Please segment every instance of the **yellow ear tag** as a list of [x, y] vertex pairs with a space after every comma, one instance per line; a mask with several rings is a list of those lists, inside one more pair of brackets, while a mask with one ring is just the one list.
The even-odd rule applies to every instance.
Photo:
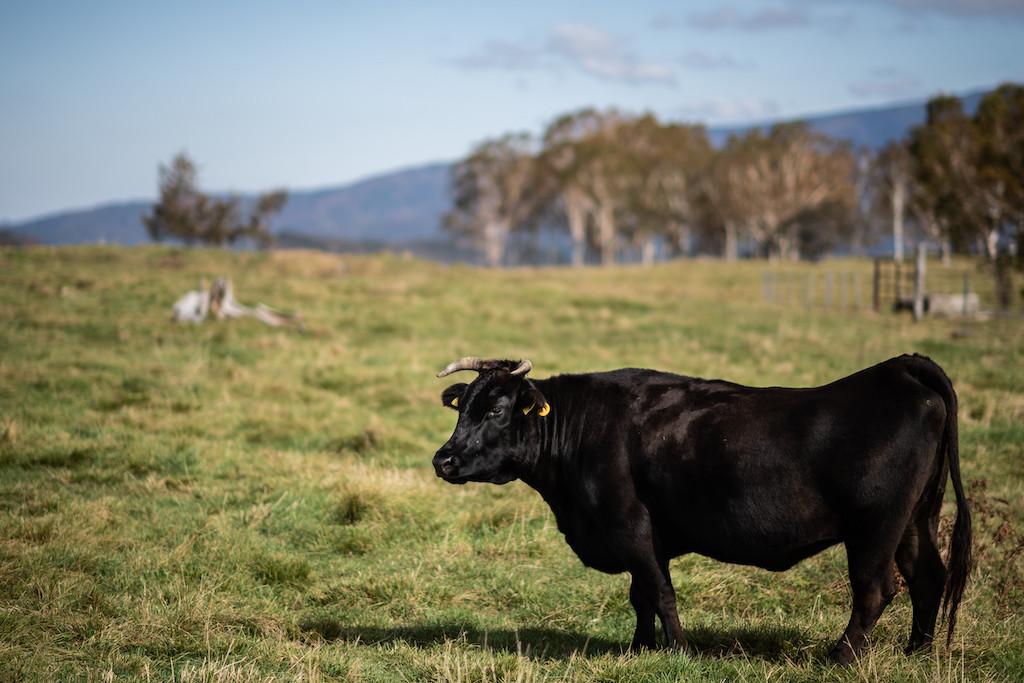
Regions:
[[524, 415], [528, 415], [532, 410], [535, 406], [535, 404], [531, 404], [531, 405], [527, 407], [522, 409], [522, 411]]
[[539, 410], [538, 415], [542, 417], [547, 415], [550, 411], [550, 406], [545, 400], [544, 406]]
[[459, 401], [458, 402], [458, 397], [454, 397], [450, 403], [450, 406], [454, 407], [458, 407]]

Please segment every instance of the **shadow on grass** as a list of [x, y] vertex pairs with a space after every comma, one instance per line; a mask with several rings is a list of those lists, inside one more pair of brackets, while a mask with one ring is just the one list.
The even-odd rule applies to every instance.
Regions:
[[[628, 651], [628, 640], [620, 642], [576, 632], [545, 628], [504, 629], [486, 630], [462, 624], [422, 624], [405, 627], [388, 627], [345, 625], [333, 619], [318, 619], [301, 622], [300, 629], [329, 641], [357, 642], [372, 645], [391, 644], [400, 642], [419, 647], [441, 644], [447, 641], [464, 639], [467, 643], [497, 651], [517, 653], [536, 659], [566, 659], [576, 654], [585, 655], [622, 654]], [[780, 627], [745, 628], [717, 630], [703, 627], [686, 631], [690, 652], [700, 656], [720, 657], [742, 655], [773, 661], [788, 661], [799, 657], [813, 642], [799, 629]]]
[[683, 629], [691, 650], [703, 656], [720, 657], [724, 656], [743, 655], [774, 662], [794, 660], [803, 657], [808, 649], [820, 650], [819, 644], [798, 628], [782, 626], [761, 626], [753, 627], [718, 629], [703, 627]]

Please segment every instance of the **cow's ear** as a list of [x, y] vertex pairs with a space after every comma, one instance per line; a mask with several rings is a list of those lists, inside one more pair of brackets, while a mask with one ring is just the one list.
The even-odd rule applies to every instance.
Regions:
[[448, 387], [442, 392], [441, 397], [442, 404], [455, 410], [458, 410], [458, 406], [468, 384], [464, 383], [458, 383]]
[[528, 416], [533, 415], [537, 415], [541, 417], [546, 416], [550, 410], [550, 406], [544, 395], [531, 380], [526, 379], [523, 383], [518, 396], [516, 404], [517, 408], [524, 415]]

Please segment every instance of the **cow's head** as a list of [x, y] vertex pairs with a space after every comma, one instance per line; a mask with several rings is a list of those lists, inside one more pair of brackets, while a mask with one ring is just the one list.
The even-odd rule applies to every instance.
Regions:
[[526, 375], [532, 368], [531, 361], [485, 360], [467, 356], [450, 364], [437, 375], [443, 377], [461, 370], [473, 370], [480, 374], [470, 383], [453, 384], [442, 392], [442, 403], [458, 412], [458, 419], [454, 432], [445, 445], [439, 449], [433, 459], [436, 475], [451, 483], [461, 484], [469, 481], [477, 481], [504, 484], [518, 477], [517, 473], [526, 456], [526, 442], [521, 438], [528, 420], [544, 419], [550, 408], [544, 396]]

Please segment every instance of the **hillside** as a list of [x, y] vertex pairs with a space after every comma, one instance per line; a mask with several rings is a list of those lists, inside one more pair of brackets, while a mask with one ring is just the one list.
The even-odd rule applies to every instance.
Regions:
[[[761, 298], [763, 264], [698, 261], [639, 268], [483, 270], [398, 257], [143, 248], [0, 249], [0, 445], [0, 680], [307, 681], [532, 681], [878, 681], [1024, 680], [1024, 470], [1024, 340], [1018, 319], [963, 323], [856, 311], [808, 311], [801, 305], [766, 305]], [[933, 655], [903, 656], [912, 616], [907, 592], [897, 595], [874, 632], [868, 656], [849, 670], [834, 669], [824, 657], [850, 617], [846, 557], [838, 546], [780, 574], [686, 555], [670, 565], [691, 651], [623, 654], [635, 626], [626, 577], [586, 569], [569, 549], [544, 501], [524, 484], [450, 486], [435, 477], [430, 458], [451, 433], [456, 415], [440, 405], [440, 391], [468, 375], [438, 380], [433, 374], [456, 356], [531, 357], [536, 377], [636, 365], [761, 385], [815, 385], [910, 350], [929, 354], [947, 370], [960, 394], [960, 466], [974, 506], [975, 562], [952, 648], [940, 638]], [[307, 325], [305, 334], [245, 320], [196, 326], [171, 323], [169, 305], [201, 276], [231, 274], [240, 300], [297, 308]], [[821, 267], [783, 264], [778, 269], [801, 281]], [[868, 275], [871, 263], [850, 261], [841, 267]], [[949, 534], [949, 502], [940, 533]]]
[[[449, 206], [448, 184], [450, 163], [437, 163], [388, 173], [343, 186], [310, 190], [292, 190], [286, 208], [274, 223], [275, 232], [286, 234], [284, 246], [309, 246], [352, 250], [405, 249], [433, 257], [453, 254], [453, 246], [440, 227], [441, 216]], [[149, 209], [150, 200], [109, 204], [82, 210], [66, 211], [3, 227], [11, 231], [50, 244], [97, 243], [137, 244], [149, 241], [139, 218]], [[859, 146], [878, 149], [891, 140], [902, 136], [914, 125], [924, 120], [926, 106], [922, 102], [902, 105], [812, 116], [805, 119], [816, 129]], [[720, 144], [732, 133], [742, 132], [756, 126], [710, 128], [709, 135], [715, 144]], [[980, 98], [979, 92], [964, 96], [966, 107], [973, 110]]]

